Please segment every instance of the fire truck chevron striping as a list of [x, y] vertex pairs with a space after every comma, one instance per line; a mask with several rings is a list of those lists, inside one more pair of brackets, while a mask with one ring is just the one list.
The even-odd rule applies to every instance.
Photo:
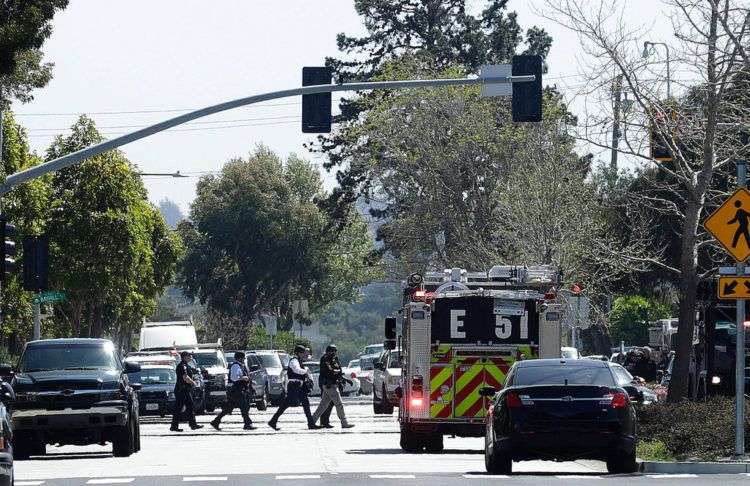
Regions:
[[[413, 275], [404, 293], [404, 306], [401, 312], [402, 383], [398, 391], [400, 398], [399, 416], [402, 448], [408, 451], [416, 451], [424, 447], [430, 450], [442, 450], [442, 435], [479, 436], [484, 435], [484, 421], [491, 399], [480, 395], [483, 387], [501, 388], [509, 369], [517, 360], [560, 356], [560, 314], [563, 307], [556, 302], [554, 287], [559, 279], [557, 269], [547, 266], [495, 266], [487, 272], [467, 272], [458, 268], [439, 273], [429, 273], [424, 277]], [[395, 347], [397, 343], [391, 338], [386, 340], [386, 346]]]

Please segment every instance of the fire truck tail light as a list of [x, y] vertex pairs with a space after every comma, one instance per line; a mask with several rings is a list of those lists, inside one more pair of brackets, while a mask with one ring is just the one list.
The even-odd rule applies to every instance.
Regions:
[[423, 399], [421, 398], [412, 398], [410, 402], [412, 408], [418, 408], [422, 407], [423, 401]]
[[413, 397], [419, 397], [420, 402], [423, 395], [423, 377], [418, 375], [412, 377], [412, 382], [411, 389]]

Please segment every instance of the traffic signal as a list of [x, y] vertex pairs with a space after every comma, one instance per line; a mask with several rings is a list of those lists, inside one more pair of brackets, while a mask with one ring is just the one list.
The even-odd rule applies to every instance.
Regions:
[[49, 251], [49, 239], [47, 235], [39, 236], [25, 236], [23, 243], [23, 288], [28, 291], [37, 292], [48, 290], [48, 273]]
[[513, 83], [512, 92], [512, 118], [514, 122], [540, 122], [542, 119], [542, 68], [543, 64], [541, 56], [535, 55], [519, 55], [512, 58], [512, 76], [535, 75], [535, 81], [531, 82]]
[[[302, 96], [302, 133], [330, 133], [332, 121], [331, 106], [332, 101], [331, 92], [325, 93], [311, 94]], [[302, 78], [302, 85], [306, 86], [330, 84], [332, 80], [332, 70], [328, 67], [303, 67]]]
[[15, 271], [16, 267], [15, 257], [16, 253], [16, 245], [14, 239], [17, 234], [17, 231], [15, 225], [8, 223], [5, 217], [0, 214], [0, 234], [2, 234], [3, 242], [3, 255], [0, 261], [0, 281], [4, 281], [7, 275]]

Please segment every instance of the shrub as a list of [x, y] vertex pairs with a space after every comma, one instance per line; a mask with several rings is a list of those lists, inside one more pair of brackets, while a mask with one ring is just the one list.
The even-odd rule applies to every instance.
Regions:
[[[684, 402], [676, 404], [659, 404], [643, 409], [639, 414], [639, 439], [646, 442], [655, 441], [663, 443], [669, 455], [681, 458], [699, 458], [708, 460], [732, 455], [734, 448], [734, 399], [725, 397], [713, 397], [703, 402]], [[745, 422], [746, 434], [746, 447], [750, 445], [750, 413], [747, 413]]]

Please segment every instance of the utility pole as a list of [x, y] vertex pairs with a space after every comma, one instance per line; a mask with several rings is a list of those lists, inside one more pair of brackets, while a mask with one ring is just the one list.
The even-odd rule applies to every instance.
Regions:
[[[736, 303], [736, 332], [735, 375], [736, 408], [735, 425], [736, 430], [735, 439], [735, 456], [739, 459], [745, 459], [745, 436], [744, 432], [745, 402], [745, 330], [744, 326], [745, 320], [745, 300], [739, 298]], [[740, 160], [736, 162], [737, 169], [738, 187], [747, 187], [747, 165], [745, 160]], [[736, 263], [736, 273], [739, 278], [745, 275], [745, 261]]]
[[617, 75], [614, 80], [612, 88], [613, 100], [613, 115], [612, 138], [612, 146], [610, 168], [616, 175], [618, 165], [618, 150], [621, 133], [620, 132], [621, 102], [622, 104], [622, 75]]

